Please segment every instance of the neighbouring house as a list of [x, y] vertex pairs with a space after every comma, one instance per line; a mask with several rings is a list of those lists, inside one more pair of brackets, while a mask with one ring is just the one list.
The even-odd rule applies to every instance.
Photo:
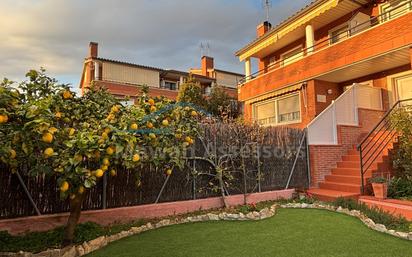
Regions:
[[[399, 100], [412, 98], [412, 71], [411, 67], [412, 51], [412, 0], [379, 1], [365, 0], [318, 0], [311, 3], [286, 20], [273, 27], [268, 21], [257, 26], [257, 38], [241, 49], [236, 54], [245, 65], [245, 77], [238, 86], [238, 100], [243, 103], [245, 119], [266, 126], [284, 125], [307, 129], [307, 136], [310, 152], [311, 184], [312, 188], [309, 192], [321, 198], [333, 199], [339, 196], [358, 197], [363, 189], [367, 190], [367, 180], [376, 173], [386, 174], [391, 171], [387, 161], [395, 138], [388, 127], [383, 126], [388, 118], [384, 114]], [[257, 72], [252, 73], [251, 60], [256, 59], [258, 63]]]
[[189, 72], [180, 71], [147, 66], [120, 61], [102, 58], [98, 56], [98, 44], [94, 42], [90, 42], [88, 55], [85, 59], [80, 82], [80, 87], [83, 93], [93, 83], [97, 86], [105, 87], [115, 96], [121, 98], [129, 97], [129, 102], [133, 104], [135, 96], [140, 93], [143, 85], [149, 86], [149, 93], [152, 97], [163, 96], [175, 100], [177, 96], [179, 87], [191, 74], [201, 85], [206, 96], [216, 84], [225, 88], [229, 95], [235, 98], [237, 97], [237, 85], [239, 81], [244, 75], [225, 71], [215, 70], [213, 64], [213, 58], [209, 57], [203, 57], [201, 71], [205, 70], [209, 71], [204, 73], [195, 71]]

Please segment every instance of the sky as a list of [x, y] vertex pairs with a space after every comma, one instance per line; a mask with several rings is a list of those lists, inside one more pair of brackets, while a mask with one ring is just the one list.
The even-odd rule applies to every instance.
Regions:
[[[17, 81], [23, 80], [26, 72], [31, 69], [46, 68], [48, 74], [56, 78], [63, 83], [71, 83], [74, 88], [78, 87], [81, 74], [83, 61], [87, 54], [89, 41], [99, 42], [99, 57], [112, 59], [168, 69], [174, 69], [186, 71], [190, 68], [199, 67], [201, 54], [200, 43], [210, 44], [209, 55], [215, 58], [215, 68], [243, 73], [243, 65], [233, 54], [255, 38], [257, 25], [267, 18], [262, 7], [262, 0], [0, 0], [0, 80], [4, 77]], [[311, 0], [272, 0], [272, 6], [270, 10], [270, 22], [275, 25], [306, 5]]]

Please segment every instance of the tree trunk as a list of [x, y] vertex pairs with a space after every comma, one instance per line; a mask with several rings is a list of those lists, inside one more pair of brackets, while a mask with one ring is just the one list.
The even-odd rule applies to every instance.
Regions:
[[64, 247], [72, 244], [74, 240], [74, 235], [75, 229], [80, 217], [82, 203], [84, 199], [86, 194], [84, 193], [82, 194], [77, 194], [75, 198], [70, 200], [70, 213], [66, 226], [63, 240], [62, 245]]
[[224, 188], [223, 175], [223, 171], [218, 171], [217, 175], [219, 183], [221, 194], [222, 200], [225, 208], [228, 208], [229, 207], [226, 200]]

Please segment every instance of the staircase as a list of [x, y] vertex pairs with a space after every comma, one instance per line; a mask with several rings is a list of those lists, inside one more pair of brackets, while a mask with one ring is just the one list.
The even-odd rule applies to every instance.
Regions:
[[[307, 191], [308, 194], [322, 201], [333, 201], [340, 197], [347, 198], [358, 199], [362, 192], [361, 164], [360, 157], [360, 153], [355, 144], [344, 156], [343, 154], [341, 161], [336, 163], [336, 168], [331, 169], [330, 175], [325, 175], [325, 181], [319, 183], [319, 188], [312, 188]], [[369, 169], [364, 173], [363, 180], [367, 190], [368, 188], [368, 181], [372, 176], [372, 174], [387, 174], [390, 167], [389, 157], [390, 151], [393, 147], [393, 143], [389, 143], [385, 148], [376, 158], [371, 164]]]

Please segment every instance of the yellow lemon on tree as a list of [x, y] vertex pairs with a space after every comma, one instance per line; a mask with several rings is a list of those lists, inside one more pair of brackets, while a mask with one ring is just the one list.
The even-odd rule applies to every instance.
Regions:
[[105, 132], [103, 132], [101, 136], [102, 136], [102, 140], [103, 138], [104, 140], [108, 138], [108, 134]]
[[84, 186], [80, 186], [78, 190], [79, 195], [80, 194], [83, 194], [85, 190]]
[[154, 105], [155, 103], [154, 99], [151, 99], [151, 97], [148, 101], [148, 102], [150, 105]]
[[152, 105], [150, 108], [151, 113], [152, 112], [155, 112], [157, 110], [156, 106]]
[[114, 151], [113, 147], [109, 147], [106, 149], [106, 153], [109, 155], [113, 155]]
[[48, 132], [50, 132], [52, 134], [56, 133], [58, 130], [58, 129], [54, 127], [50, 127], [48, 130]]
[[107, 128], [104, 129], [104, 132], [108, 134], [111, 132], [111, 129], [107, 127]]
[[150, 122], [149, 122], [146, 124], [147, 128], [152, 129], [154, 127], [152, 123]]
[[49, 148], [51, 147], [47, 148], [44, 150], [44, 154], [47, 158], [48, 157], [52, 156], [54, 152], [53, 148]]
[[149, 137], [152, 139], [156, 139], [156, 135], [153, 133], [149, 133]]
[[168, 126], [169, 125], [169, 121], [166, 119], [165, 118], [162, 122], [163, 127], [164, 126]]
[[8, 116], [6, 114], [2, 114], [1, 116], [0, 114], [0, 124], [6, 123], [8, 120]]
[[181, 139], [182, 138], [182, 134], [178, 133], [176, 135], [175, 133], [175, 137], [178, 139]]
[[10, 157], [11, 159], [15, 159], [16, 157], [16, 151], [13, 149], [11, 149], [10, 152]]
[[198, 113], [197, 112], [193, 110], [191, 113], [192, 116], [194, 117], [198, 116]]
[[117, 174], [116, 170], [112, 169], [110, 172], [111, 177], [112, 176], [116, 176]]
[[108, 166], [106, 165], [102, 165], [101, 168], [101, 170], [106, 171], [108, 170]]
[[63, 181], [60, 186], [60, 191], [62, 192], [66, 192], [69, 188], [69, 183], [67, 181]]
[[62, 117], [62, 113], [60, 112], [56, 112], [55, 115], [56, 118], [59, 119]]
[[191, 137], [187, 136], [185, 139], [186, 142], [190, 143], [192, 141]]
[[132, 159], [134, 163], [135, 162], [138, 162], [140, 159], [140, 155], [138, 154], [134, 154]]
[[53, 135], [49, 132], [45, 132], [47, 133], [43, 133], [42, 140], [43, 142], [50, 143], [53, 141]]
[[172, 173], [172, 169], [167, 169], [166, 172], [166, 173], [169, 177]]
[[73, 136], [76, 130], [74, 128], [70, 128], [69, 131], [69, 136]]
[[74, 157], [74, 158], [77, 162], [81, 162], [83, 160], [83, 156], [80, 154], [76, 154]]
[[67, 90], [63, 92], [63, 97], [64, 99], [68, 99], [72, 98], [72, 95], [70, 91]]
[[116, 105], [115, 105], [111, 107], [111, 112], [117, 113], [118, 111], [119, 113], [119, 107]]
[[103, 161], [103, 165], [109, 166], [110, 164], [110, 162], [108, 158], [104, 158]]
[[97, 169], [95, 172], [95, 176], [98, 178], [102, 177], [104, 173], [105, 172], [101, 169]]
[[135, 130], [139, 129], [138, 128], [138, 125], [135, 123], [134, 123], [130, 125], [130, 129]]

